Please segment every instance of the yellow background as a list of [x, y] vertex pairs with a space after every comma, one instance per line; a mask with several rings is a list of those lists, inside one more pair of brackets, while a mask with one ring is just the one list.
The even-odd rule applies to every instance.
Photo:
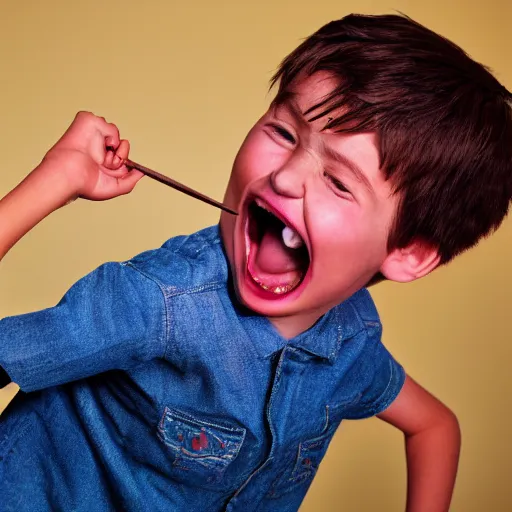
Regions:
[[[512, 89], [512, 71], [510, 26], [512, 10], [511, 0], [434, 0], [426, 1], [342, 0], [166, 1], [37, 1], [1, 0], [0, 5], [0, 134], [1, 166], [0, 195], [4, 195], [32, 169], [69, 124], [77, 110], [90, 110], [118, 124], [123, 136], [131, 140], [133, 159], [163, 172], [221, 200], [234, 155], [246, 132], [268, 104], [267, 81], [283, 56], [322, 24], [351, 12], [378, 13], [400, 10], [461, 45], [476, 59], [490, 66], [505, 85]], [[512, 352], [509, 331], [512, 247], [512, 224], [510, 220], [489, 240], [432, 276], [411, 285], [382, 284], [372, 290], [385, 324], [385, 342], [409, 373], [456, 411], [463, 429], [463, 452], [452, 510], [460, 512], [512, 511], [511, 384], [509, 377]], [[218, 211], [145, 178], [131, 195], [100, 204], [80, 201], [57, 212], [26, 236], [0, 264], [0, 317], [52, 306], [74, 281], [106, 260], [121, 260], [162, 243], [171, 236], [192, 231], [218, 221]], [[405, 495], [405, 465], [401, 433], [377, 420], [344, 423], [336, 436], [301, 511], [402, 511]]]

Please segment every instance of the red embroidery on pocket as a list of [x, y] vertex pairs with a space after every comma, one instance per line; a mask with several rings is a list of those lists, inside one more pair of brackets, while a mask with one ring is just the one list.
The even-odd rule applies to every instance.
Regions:
[[201, 431], [199, 435], [199, 437], [194, 437], [192, 440], [192, 449], [195, 451], [199, 451], [208, 447], [208, 439], [205, 432]]

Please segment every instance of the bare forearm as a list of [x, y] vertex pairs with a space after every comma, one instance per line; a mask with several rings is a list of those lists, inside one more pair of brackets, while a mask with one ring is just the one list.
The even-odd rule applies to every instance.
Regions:
[[457, 471], [460, 448], [460, 430], [455, 416], [449, 414], [442, 422], [421, 432], [406, 437], [406, 444], [408, 475], [407, 512], [444, 512], [449, 510]]
[[49, 151], [40, 165], [31, 173], [11, 192], [0, 201], [0, 260], [14, 244], [39, 222], [52, 212], [76, 197], [80, 197], [94, 201], [111, 199], [130, 192], [143, 175], [140, 171], [130, 171], [124, 164], [129, 154], [129, 144], [127, 140], [121, 140], [116, 126], [88, 112], [79, 112], [66, 132]]
[[52, 171], [50, 164], [44, 162], [24, 179], [19, 185], [0, 201], [0, 260], [18, 240], [49, 214], [60, 207], [73, 198], [72, 189], [67, 177], [57, 169]]

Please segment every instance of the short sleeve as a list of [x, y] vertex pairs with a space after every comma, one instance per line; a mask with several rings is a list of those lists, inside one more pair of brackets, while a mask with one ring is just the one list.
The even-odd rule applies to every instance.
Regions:
[[346, 419], [361, 419], [371, 417], [379, 414], [389, 407], [399, 394], [404, 384], [406, 375], [405, 371], [401, 365], [396, 361], [380, 340], [380, 329], [377, 337], [370, 342], [370, 348], [365, 358], [365, 373], [372, 375], [362, 392], [360, 400], [349, 410]]
[[76, 380], [114, 369], [130, 369], [145, 361], [164, 356], [166, 340], [166, 315], [165, 300], [158, 284], [128, 264], [118, 263], [106, 263], [77, 282], [55, 307], [32, 313], [0, 319], [0, 365], [24, 392], [32, 391]]

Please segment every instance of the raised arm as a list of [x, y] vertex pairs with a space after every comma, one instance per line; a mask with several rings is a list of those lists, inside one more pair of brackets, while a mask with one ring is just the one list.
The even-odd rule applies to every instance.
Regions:
[[444, 405], [409, 377], [407, 377], [404, 385], [396, 400], [378, 417], [403, 431], [405, 436], [408, 480], [407, 505], [407, 512], [445, 512], [449, 509], [456, 477], [459, 457], [461, 436], [457, 419], [451, 410]]
[[129, 171], [123, 163], [128, 156], [129, 144], [126, 140], [121, 140], [116, 126], [88, 112], [80, 112], [63, 136], [50, 150], [39, 165], [12, 191], [0, 201], [0, 261], [14, 244], [43, 219], [52, 212], [78, 197], [93, 200], [105, 200], [130, 192], [143, 175], [137, 171]]
[[[123, 163], [129, 152], [129, 143], [125, 140], [121, 140], [116, 126], [88, 112], [79, 112], [63, 136], [50, 150], [39, 165], [12, 191], [0, 200], [0, 261], [13, 245], [50, 213], [79, 197], [92, 200], [104, 200], [128, 193], [132, 190], [137, 182], [144, 175], [137, 171], [129, 171]], [[0, 414], [20, 388], [13, 382], [3, 389], [11, 380], [4, 369], [0, 366]]]

